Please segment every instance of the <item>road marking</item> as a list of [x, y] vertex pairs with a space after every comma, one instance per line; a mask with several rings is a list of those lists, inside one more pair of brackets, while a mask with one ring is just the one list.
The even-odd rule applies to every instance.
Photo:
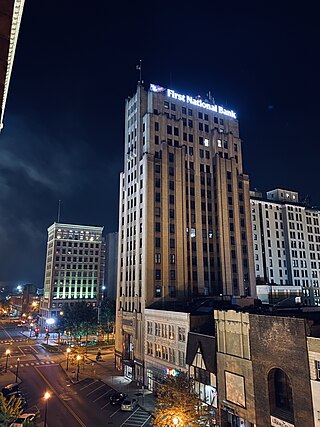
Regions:
[[109, 402], [107, 402], [102, 408], [101, 406], [101, 411], [103, 409], [111, 403]]
[[102, 383], [104, 384], [101, 385], [97, 388], [87, 394], [86, 396], [88, 396], [98, 390], [106, 385], [107, 384]]
[[79, 423], [82, 427], [86, 427], [86, 426], [76, 413], [69, 407], [63, 399], [61, 399], [59, 395], [52, 385], [47, 379], [40, 371], [36, 366], [35, 368], [34, 368], [46, 383], [50, 388], [60, 401], [66, 408], [70, 413]]
[[137, 409], [120, 425], [120, 427], [124, 426], [127, 421], [136, 413], [138, 409]]
[[145, 421], [141, 426], [142, 427], [148, 422], [151, 417], [151, 415], [149, 415], [147, 419]]
[[84, 389], [97, 382], [99, 380], [94, 380], [96, 381], [91, 382], [85, 386], [81, 388], [80, 387], [80, 391]]
[[101, 398], [102, 397], [110, 393], [112, 390], [111, 389], [109, 390], [103, 394], [93, 401], [94, 402], [95, 402]]
[[[120, 407], [119, 409], [117, 409], [114, 413], [110, 415], [110, 418], [112, 418], [116, 413], [120, 411]], [[103, 409], [102, 407], [101, 409]]]
[[17, 346], [18, 350], [19, 349], [23, 356], [27, 356], [26, 355], [23, 350], [22, 350], [20, 346]]

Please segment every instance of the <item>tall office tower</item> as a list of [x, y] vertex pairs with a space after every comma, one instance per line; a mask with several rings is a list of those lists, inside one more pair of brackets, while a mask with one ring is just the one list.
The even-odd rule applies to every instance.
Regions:
[[319, 286], [320, 274], [320, 213], [318, 209], [308, 207], [300, 202], [297, 192], [280, 189], [276, 189], [268, 192], [266, 198], [262, 198], [260, 194], [251, 191], [251, 208], [255, 265], [255, 272], [258, 283], [302, 286], [302, 304], [307, 305], [320, 305], [320, 290]]
[[119, 247], [117, 301], [117, 325], [116, 356], [117, 364], [135, 364], [135, 378], [142, 380], [144, 353], [144, 308], [157, 301], [190, 301], [197, 297], [214, 296], [223, 296], [229, 299], [255, 295], [255, 278], [254, 273], [248, 175], [243, 174], [242, 167], [241, 141], [235, 113], [211, 103], [154, 85], [147, 91], [139, 84], [136, 94], [126, 101], [124, 170], [120, 178]]
[[48, 228], [48, 236], [45, 275], [44, 288], [44, 294], [40, 306], [40, 313], [44, 319], [57, 316], [62, 308], [64, 304], [71, 304], [82, 301], [86, 301], [96, 305], [100, 295], [104, 279], [104, 263], [103, 242], [102, 235], [103, 227], [88, 226], [68, 224], [55, 223]]

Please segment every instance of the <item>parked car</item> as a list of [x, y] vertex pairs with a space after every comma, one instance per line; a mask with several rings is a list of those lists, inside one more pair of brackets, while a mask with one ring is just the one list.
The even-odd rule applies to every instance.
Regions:
[[9, 384], [4, 387], [3, 387], [1, 391], [5, 398], [8, 394], [18, 391], [19, 387], [19, 384], [17, 383], [11, 383], [13, 384]]
[[28, 413], [24, 413], [26, 414], [23, 414], [17, 419], [12, 423], [11, 423], [9, 427], [24, 427], [28, 425], [28, 423], [30, 423], [35, 420], [36, 414]]
[[25, 410], [27, 407], [27, 402], [25, 398], [25, 397], [22, 392], [18, 391], [15, 391], [5, 396], [6, 399], [9, 400], [13, 397], [16, 399], [22, 400], [21, 401], [21, 408]]
[[111, 405], [122, 404], [125, 399], [126, 399], [127, 395], [128, 394], [123, 393], [115, 392], [117, 393], [113, 393], [110, 397], [110, 403], [113, 404]]
[[137, 405], [137, 403], [136, 399], [126, 399], [122, 402], [121, 406], [121, 410], [124, 411], [133, 411]]

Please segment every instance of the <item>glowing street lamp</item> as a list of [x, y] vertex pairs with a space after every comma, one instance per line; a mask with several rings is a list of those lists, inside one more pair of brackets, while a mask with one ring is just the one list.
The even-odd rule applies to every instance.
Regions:
[[67, 357], [66, 364], [66, 369], [68, 372], [69, 364], [69, 357], [71, 350], [72, 349], [68, 347], [66, 350], [67, 354], [66, 359]]
[[77, 355], [77, 375], [76, 379], [77, 381], [79, 380], [80, 364], [81, 356], [79, 355]]
[[173, 423], [174, 425], [178, 425], [179, 421], [180, 420], [176, 417], [173, 418]]
[[11, 353], [11, 350], [9, 349], [7, 349], [5, 353], [6, 355], [6, 361], [5, 372], [7, 372], [8, 364], [8, 360]]
[[47, 415], [48, 405], [48, 401], [51, 396], [52, 395], [48, 392], [47, 391], [44, 395], [45, 403], [45, 408], [44, 423], [44, 427], [48, 426], [47, 425]]

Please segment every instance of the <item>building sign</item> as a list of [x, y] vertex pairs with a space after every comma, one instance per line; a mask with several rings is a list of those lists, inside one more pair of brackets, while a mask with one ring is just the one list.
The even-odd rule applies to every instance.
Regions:
[[273, 416], [270, 417], [271, 421], [271, 426], [274, 427], [295, 427], [294, 425], [286, 421], [280, 419]]
[[180, 372], [180, 371], [173, 368], [172, 369], [170, 368], [165, 368], [164, 371], [165, 375], [170, 376], [176, 377], [179, 376]]
[[205, 102], [201, 99], [197, 99], [192, 97], [188, 95], [180, 94], [171, 89], [166, 89], [160, 86], [151, 83], [150, 87], [150, 91], [158, 93], [166, 91], [166, 95], [170, 98], [180, 101], [212, 111], [221, 114], [228, 116], [232, 118], [236, 119], [236, 113], [232, 110], [228, 110], [223, 108], [223, 107]]

